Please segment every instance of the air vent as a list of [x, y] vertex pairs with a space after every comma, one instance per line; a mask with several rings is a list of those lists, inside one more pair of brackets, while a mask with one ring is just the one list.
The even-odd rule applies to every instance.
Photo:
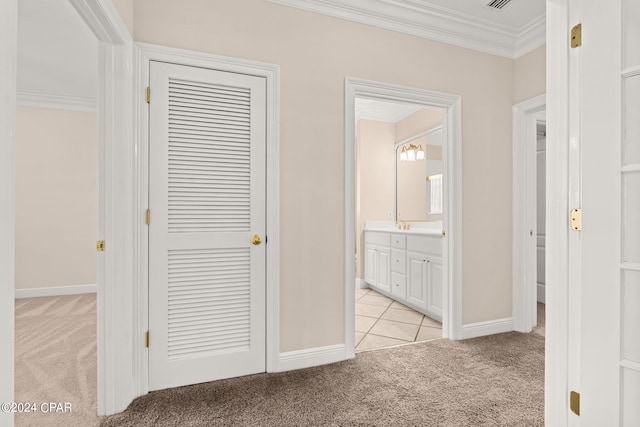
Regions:
[[489, 7], [499, 10], [503, 9], [505, 6], [509, 4], [512, 0], [492, 0], [486, 5]]

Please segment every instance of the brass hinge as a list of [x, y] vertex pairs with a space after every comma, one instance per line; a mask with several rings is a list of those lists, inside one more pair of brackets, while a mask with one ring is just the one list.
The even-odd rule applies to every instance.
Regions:
[[105, 241], [101, 240], [98, 240], [96, 243], [96, 251], [99, 252], [103, 252], [105, 249]]
[[581, 24], [577, 24], [572, 28], [571, 33], [571, 48], [576, 48], [581, 46], [582, 42], [581, 37], [582, 39], [581, 30]]
[[580, 416], [580, 394], [574, 391], [570, 391], [570, 408], [572, 412], [579, 416]]
[[582, 231], [582, 210], [581, 208], [577, 208], [572, 210], [571, 209], [570, 219], [571, 225], [571, 229], [575, 231]]
[[146, 90], [146, 101], [149, 105], [150, 104], [151, 98], [151, 92], [150, 87], [147, 87]]
[[151, 213], [150, 209], [147, 209], [146, 212], [146, 224], [149, 225], [150, 225], [151, 219]]
[[149, 331], [147, 331], [145, 335], [145, 347], [148, 348], [149, 348], [150, 336]]

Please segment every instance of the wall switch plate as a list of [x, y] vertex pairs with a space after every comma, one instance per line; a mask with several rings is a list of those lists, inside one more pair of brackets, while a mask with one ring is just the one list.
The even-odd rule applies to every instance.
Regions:
[[388, 218], [392, 218], [393, 214], [392, 211], [388, 211], [388, 215], [387, 213]]

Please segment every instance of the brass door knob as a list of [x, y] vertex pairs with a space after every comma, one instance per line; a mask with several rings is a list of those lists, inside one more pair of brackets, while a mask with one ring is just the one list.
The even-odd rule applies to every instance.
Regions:
[[259, 245], [261, 242], [261, 236], [256, 234], [257, 235], [254, 235], [252, 239], [252, 243], [255, 245]]

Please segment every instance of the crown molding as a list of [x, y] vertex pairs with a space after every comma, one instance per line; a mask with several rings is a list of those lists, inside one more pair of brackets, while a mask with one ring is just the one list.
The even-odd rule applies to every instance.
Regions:
[[22, 106], [59, 109], [88, 112], [97, 112], [97, 103], [96, 99], [90, 98], [76, 97], [21, 91], [16, 92], [16, 101], [17, 105]]
[[541, 16], [533, 21], [518, 33], [514, 58], [520, 57], [545, 44], [546, 42], [546, 16]]
[[296, 8], [386, 29], [499, 56], [514, 59], [545, 43], [545, 16], [540, 17], [524, 28], [516, 28], [476, 18], [470, 15], [437, 6], [414, 2], [410, 0], [351, 0], [346, 5], [344, 1], [332, 0], [265, 0], [272, 3]]

